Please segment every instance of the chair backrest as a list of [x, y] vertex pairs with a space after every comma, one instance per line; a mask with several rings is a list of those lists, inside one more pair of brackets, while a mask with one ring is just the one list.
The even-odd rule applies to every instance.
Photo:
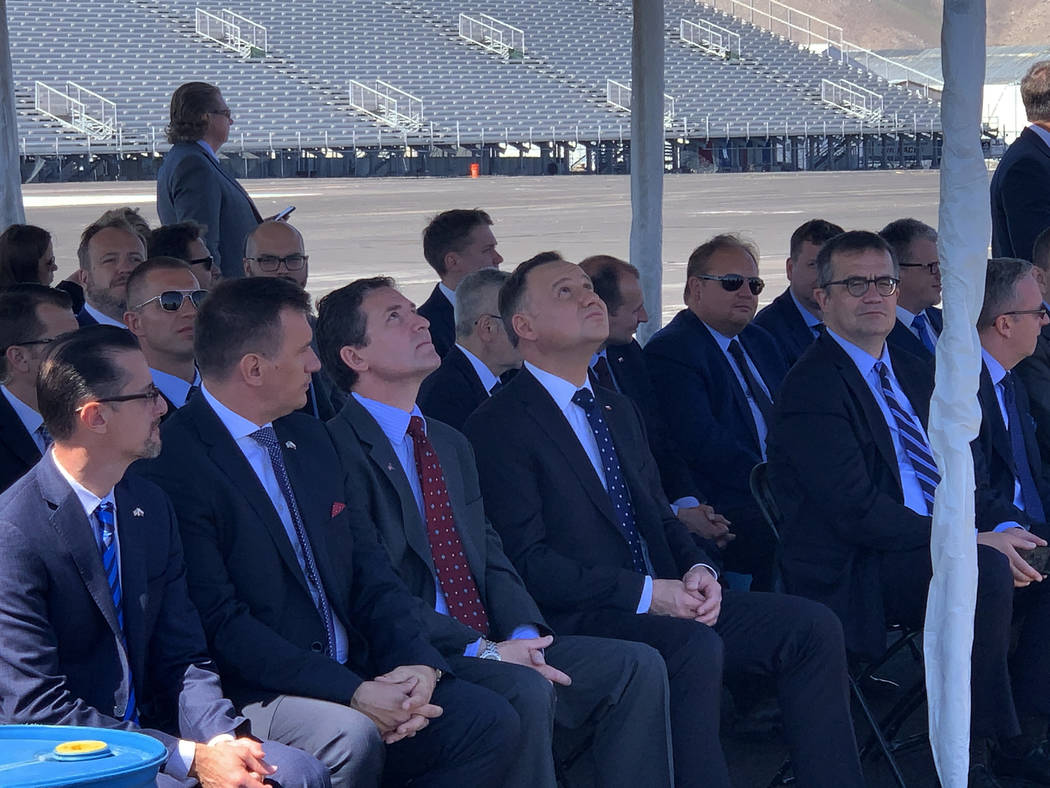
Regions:
[[753, 466], [750, 476], [749, 483], [751, 492], [774, 535], [779, 546], [781, 542], [781, 535], [782, 513], [776, 501], [769, 483], [768, 474], [768, 467], [766, 461]]

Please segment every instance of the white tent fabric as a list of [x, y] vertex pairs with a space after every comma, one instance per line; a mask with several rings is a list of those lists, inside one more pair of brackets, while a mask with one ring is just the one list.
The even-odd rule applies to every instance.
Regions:
[[987, 256], [991, 232], [987, 172], [979, 138], [985, 65], [986, 0], [953, 0], [944, 4], [942, 27], [942, 58], [945, 86], [942, 101], [943, 155], [940, 174], [939, 251], [943, 291], [944, 329], [937, 343], [936, 386], [930, 412], [930, 440], [942, 477], [936, 494], [931, 545], [933, 573], [926, 613], [924, 646], [931, 746], [942, 787], [962, 788], [967, 783], [970, 710], [970, 661], [977, 582], [976, 548], [974, 525], [974, 468], [969, 443], [979, 431], [981, 417], [977, 394], [981, 363], [980, 346], [975, 326], [982, 303]]
[[651, 0], [633, 0], [631, 135], [631, 190], [632, 220], [630, 236], [630, 262], [639, 269], [646, 309], [653, 319], [639, 327], [638, 338], [643, 344], [659, 328], [662, 305], [662, 210], [664, 155], [664, 3]]
[[7, 21], [6, 0], [0, 0], [0, 230], [12, 224], [25, 222], [21, 188], [20, 165], [15, 97]]

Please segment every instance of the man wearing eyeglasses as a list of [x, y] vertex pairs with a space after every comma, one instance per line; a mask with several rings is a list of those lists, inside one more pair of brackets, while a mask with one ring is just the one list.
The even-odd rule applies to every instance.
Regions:
[[221, 278], [221, 273], [203, 240], [208, 229], [192, 221], [186, 221], [155, 228], [150, 234], [147, 245], [147, 253], [149, 257], [172, 257], [188, 263], [201, 288], [209, 291]]
[[765, 458], [765, 440], [775, 394], [787, 370], [777, 343], [768, 332], [752, 324], [764, 283], [758, 275], [758, 250], [733, 234], [716, 236], [695, 249], [689, 259], [684, 297], [686, 306], [644, 348], [658, 402], [673, 431], [698, 488], [708, 492], [708, 502], [733, 525], [737, 538], [726, 546], [725, 569], [752, 576], [752, 588], [771, 588], [775, 542], [749, 489], [750, 470]]
[[147, 359], [154, 382], [168, 403], [168, 415], [187, 402], [200, 389], [200, 378], [194, 359], [194, 323], [198, 307], [207, 293], [199, 285], [188, 265], [181, 260], [169, 257], [157, 257], [146, 261], [128, 279], [128, 311], [123, 315], [128, 329], [139, 338], [140, 346]]
[[937, 244], [938, 233], [934, 228], [912, 217], [892, 221], [878, 233], [890, 246], [899, 268], [899, 280], [896, 311], [897, 321], [887, 340], [892, 346], [897, 346], [921, 358], [932, 360], [937, 340], [943, 326], [942, 311], [935, 306], [941, 301], [941, 283]]
[[[886, 343], [896, 319], [897, 264], [887, 243], [878, 234], [854, 230], [829, 241], [819, 253], [817, 297], [828, 329], [793, 368], [780, 392], [768, 441], [770, 481], [783, 514], [783, 567], [789, 591], [826, 603], [843, 621], [848, 651], [863, 657], [876, 657], [885, 650], [887, 624], [922, 626], [931, 573], [930, 544], [932, 502], [940, 477], [926, 433], [934, 379], [928, 363]], [[1014, 588], [1036, 579], [1016, 551], [1046, 544], [1042, 539], [1017, 527], [995, 532], [999, 520], [982, 496], [982, 452], [976, 450], [979, 585], [974, 626], [970, 786], [1000, 786], [992, 769], [1025, 768], [1024, 775], [1050, 779], [1046, 754], [992, 764], [988, 744], [994, 737], [1005, 749], [1021, 732], [1017, 716], [1048, 698], [1046, 660], [1050, 650], [1044, 641], [1050, 625], [1042, 611], [1020, 631], [1027, 661], [1021, 673], [1012, 673], [1007, 661]], [[1029, 320], [1036, 331], [1041, 320], [1029, 315], [1001, 318], [1002, 323]]]
[[38, 284], [20, 284], [0, 292], [0, 347], [4, 348], [0, 361], [0, 444], [0, 491], [5, 490], [34, 466], [52, 442], [39, 413], [36, 385], [37, 372], [47, 347], [57, 337], [78, 328], [67, 293]]
[[242, 276], [241, 259], [246, 237], [263, 219], [251, 198], [234, 177], [221, 167], [218, 156], [219, 149], [227, 142], [233, 122], [232, 114], [217, 86], [203, 82], [190, 82], [180, 86], [172, 95], [167, 139], [172, 145], [157, 173], [157, 211], [164, 225], [191, 220], [207, 227], [207, 248], [225, 278]]

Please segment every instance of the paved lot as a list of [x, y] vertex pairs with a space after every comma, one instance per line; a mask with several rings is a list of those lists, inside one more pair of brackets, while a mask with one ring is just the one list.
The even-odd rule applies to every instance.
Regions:
[[[248, 181], [247, 185], [265, 216], [292, 204], [298, 207], [291, 221], [304, 233], [311, 258], [310, 290], [317, 297], [356, 277], [380, 274], [392, 274], [412, 299], [424, 300], [435, 278], [422, 257], [420, 235], [430, 215], [450, 207], [484, 207], [494, 216], [500, 251], [510, 265], [546, 249], [557, 249], [574, 261], [598, 252], [627, 257], [630, 225], [629, 177], [623, 176], [565, 176], [557, 177], [454, 179], [353, 179]], [[664, 223], [664, 320], [679, 308], [688, 252], [708, 237], [723, 231], [739, 231], [757, 242], [762, 253], [761, 268], [768, 285], [762, 299], [771, 300], [785, 285], [783, 265], [791, 230], [811, 217], [828, 218], [846, 227], [879, 229], [893, 219], [910, 215], [936, 225], [939, 174], [929, 171], [774, 174], [678, 175], [665, 178]], [[108, 207], [135, 205], [151, 223], [157, 223], [153, 182], [31, 185], [24, 187], [27, 220], [53, 232], [61, 276], [76, 266], [75, 250], [80, 230]]]

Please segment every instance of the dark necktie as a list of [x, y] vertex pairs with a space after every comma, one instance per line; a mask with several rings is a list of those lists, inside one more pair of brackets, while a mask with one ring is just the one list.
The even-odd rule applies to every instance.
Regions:
[[917, 313], [912, 322], [911, 326], [916, 332], [920, 340], [924, 346], [931, 354], [935, 354], [935, 345], [931, 337], [931, 333], [928, 324], [928, 319], [924, 312]]
[[184, 401], [184, 404], [189, 402], [200, 390], [200, 386], [196, 384], [190, 386]]
[[295, 495], [292, 489], [278, 439], [272, 426], [266, 426], [249, 436], [266, 449], [280, 489], [289, 510], [294, 532], [300, 548], [301, 556], [301, 566], [311, 590], [311, 594], [325, 627], [326, 636], [325, 653], [332, 657], [336, 657], [334, 619], [321, 581], [313, 553]]
[[767, 427], [770, 425], [772, 417], [772, 403], [762, 386], [756, 378], [749, 365], [740, 342], [734, 338], [730, 343], [728, 348], [729, 352], [746, 383], [748, 396], [753, 400], [758, 408]]
[[1004, 406], [1007, 413], [1009, 424], [1007, 429], [1010, 441], [1016, 474], [1020, 487], [1025, 511], [1034, 522], [1045, 523], [1045, 513], [1032, 472], [1025, 446], [1023, 429], [1021, 420], [1025, 417], [1019, 411], [1016, 404], [1015, 381], [1011, 372], [1007, 372], [1002, 382]]
[[488, 394], [490, 397], [495, 395], [497, 392], [501, 390], [504, 384], [501, 379], [497, 378], [497, 379], [490, 389], [488, 390]]
[[584, 410], [597, 443], [605, 475], [607, 491], [617, 518], [617, 525], [630, 549], [634, 569], [639, 572], [648, 574], [642, 543], [636, 525], [630, 496], [610, 431], [602, 416], [600, 407], [590, 391], [586, 388], [577, 390], [571, 401]]
[[896, 424], [901, 445], [906, 456], [913, 469], [928, 507], [928, 513], [932, 513], [935, 490], [941, 479], [927, 442], [922, 432], [901, 405], [893, 390], [886, 365], [880, 361], [875, 364], [884, 398]]
[[615, 391], [619, 390], [612, 375], [606, 356], [602, 355], [597, 358], [592, 368], [593, 368], [599, 384], [603, 387]]
[[818, 322], [810, 327], [815, 339], [818, 338], [825, 329], [825, 326], [823, 322]]
[[36, 432], [43, 444], [45, 453], [49, 449], [53, 442], [53, 438], [43, 423], [41, 423]]
[[[106, 575], [116, 613], [122, 644], [127, 655], [127, 643], [124, 622], [123, 602], [119, 569], [117, 542], [115, 538], [115, 516], [112, 502], [101, 502], [95, 510], [95, 515], [99, 525], [102, 564]], [[137, 722], [136, 698], [133, 678], [131, 674], [130, 657], [128, 657], [129, 683], [127, 704], [123, 719]]]
[[489, 632], [489, 621], [476, 584], [463, 551], [463, 545], [455, 521], [443, 472], [438, 456], [425, 432], [423, 420], [417, 416], [412, 416], [407, 431], [413, 441], [415, 464], [422, 492], [427, 534], [438, 582], [444, 595], [449, 614], [457, 621], [487, 636]]

